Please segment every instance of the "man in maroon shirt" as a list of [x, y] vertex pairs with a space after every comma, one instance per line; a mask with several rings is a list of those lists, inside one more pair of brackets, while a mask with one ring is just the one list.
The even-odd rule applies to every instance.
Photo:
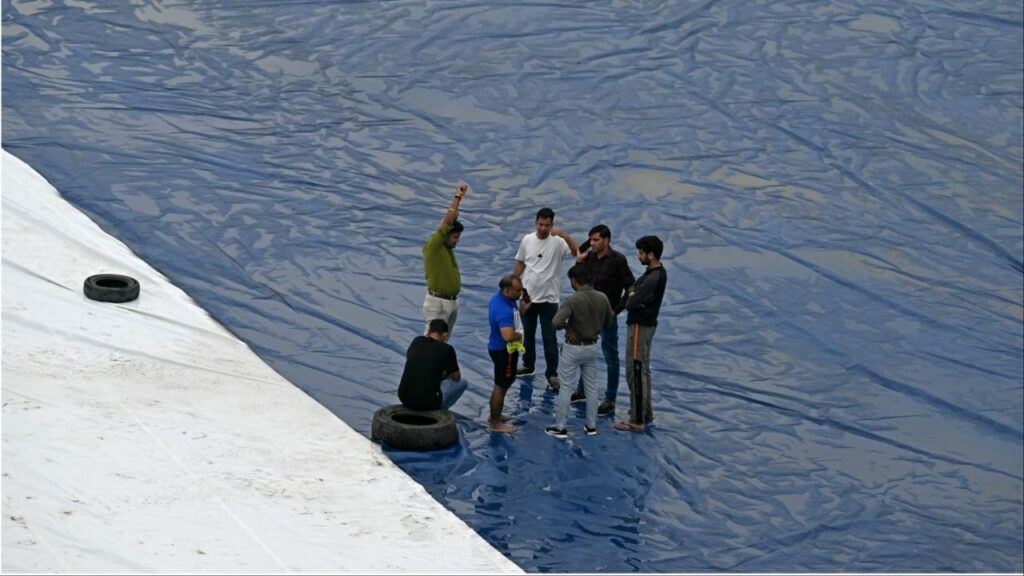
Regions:
[[[599, 223], [590, 230], [588, 239], [581, 247], [577, 262], [589, 270], [593, 287], [606, 295], [616, 316], [612, 324], [602, 330], [600, 338], [603, 354], [607, 368], [607, 384], [604, 399], [598, 407], [598, 415], [608, 415], [613, 413], [620, 379], [620, 361], [618, 347], [618, 327], [617, 316], [624, 308], [626, 299], [623, 295], [635, 281], [625, 256], [610, 247], [611, 232], [608, 226]], [[572, 394], [571, 403], [586, 401], [582, 383], [578, 383], [576, 391]]]

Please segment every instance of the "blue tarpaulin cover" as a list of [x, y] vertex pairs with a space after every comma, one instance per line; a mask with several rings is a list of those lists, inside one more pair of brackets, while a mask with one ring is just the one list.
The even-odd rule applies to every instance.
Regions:
[[[460, 215], [467, 228], [457, 252], [464, 281], [459, 320], [452, 338], [471, 388], [456, 407], [461, 444], [437, 453], [387, 452], [397, 463], [503, 553], [528, 571], [1021, 571], [1024, 567], [1024, 167], [1024, 13], [1018, 2], [690, 1], [528, 2], [159, 1], [3, 0], [3, 146], [41, 172], [73, 203], [174, 281], [282, 374], [355, 428], [368, 434], [375, 409], [393, 403], [407, 345], [422, 329], [422, 243], [441, 218], [459, 179], [473, 186]], [[597, 437], [585, 437], [575, 416], [566, 442], [547, 437], [555, 397], [537, 379], [520, 379], [505, 402], [521, 429], [516, 435], [489, 435], [485, 423], [490, 389], [486, 305], [540, 206], [556, 210], [556, 223], [581, 241], [594, 224], [605, 223], [636, 274], [643, 272], [632, 245], [642, 234], [660, 235], [669, 282], [652, 352], [655, 422], [643, 434], [617, 433], [604, 418]], [[629, 396], [623, 383], [618, 405], [621, 417]]]

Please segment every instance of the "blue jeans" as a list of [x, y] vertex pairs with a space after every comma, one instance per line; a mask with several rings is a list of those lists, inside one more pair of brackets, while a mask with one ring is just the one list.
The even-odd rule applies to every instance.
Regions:
[[526, 350], [522, 358], [522, 367], [535, 368], [536, 357], [535, 340], [537, 324], [539, 320], [543, 342], [544, 356], [546, 364], [545, 371], [545, 377], [557, 376], [559, 354], [556, 333], [552, 322], [558, 307], [558, 303], [532, 303], [522, 317], [524, 332], [523, 344]]
[[[614, 403], [617, 397], [617, 393], [620, 381], [621, 362], [618, 349], [618, 323], [616, 317], [612, 326], [603, 329], [600, 335], [601, 348], [607, 370], [607, 383], [605, 393], [605, 400]], [[579, 392], [585, 390], [582, 376], [575, 391]]]
[[447, 410], [451, 408], [463, 394], [468, 387], [468, 383], [465, 378], [455, 381], [447, 378], [441, 381], [442, 404], [441, 408]]

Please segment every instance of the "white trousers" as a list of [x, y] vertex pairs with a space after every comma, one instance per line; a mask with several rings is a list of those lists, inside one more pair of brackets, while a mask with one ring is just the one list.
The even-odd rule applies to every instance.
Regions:
[[425, 321], [424, 335], [429, 334], [429, 324], [431, 320], [438, 319], [442, 319], [447, 322], [449, 329], [449, 338], [453, 330], [458, 314], [458, 300], [449, 300], [433, 296], [428, 293], [426, 293], [422, 308]]

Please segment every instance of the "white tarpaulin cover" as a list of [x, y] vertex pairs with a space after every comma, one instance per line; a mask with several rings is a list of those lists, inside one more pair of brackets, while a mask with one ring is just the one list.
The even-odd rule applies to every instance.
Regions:
[[[30, 167], [3, 151], [3, 357], [3, 571], [8, 572], [184, 572], [511, 573], [522, 572], [433, 499], [365, 438], [273, 371], [175, 286], [66, 202]], [[84, 278], [97, 273], [129, 274], [142, 284], [141, 298], [123, 305], [87, 300], [82, 291]]]

